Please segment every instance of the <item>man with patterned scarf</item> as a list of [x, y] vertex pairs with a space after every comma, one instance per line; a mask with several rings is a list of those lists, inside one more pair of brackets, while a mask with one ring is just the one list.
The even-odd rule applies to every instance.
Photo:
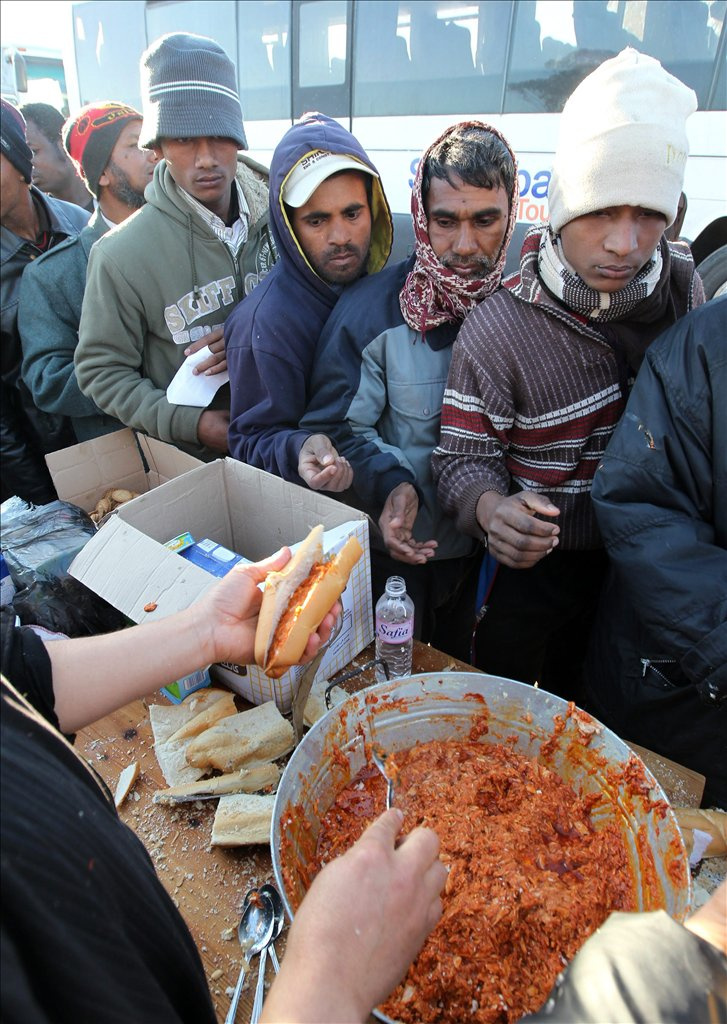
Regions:
[[381, 595], [389, 575], [403, 576], [415, 605], [415, 636], [456, 657], [469, 660], [479, 559], [477, 543], [457, 530], [438, 505], [430, 466], [431, 454], [439, 436], [440, 411], [455, 336], [466, 315], [499, 286], [518, 205], [515, 155], [498, 131], [480, 122], [464, 122], [450, 127], [428, 148], [417, 169], [411, 201], [416, 243], [414, 255], [349, 288], [338, 301], [322, 333], [315, 359], [311, 393], [314, 397], [301, 426], [328, 435], [353, 468], [353, 493], [347, 500], [359, 505], [377, 521], [382, 534], [372, 539], [372, 586], [374, 599]]
[[696, 107], [695, 93], [665, 71], [657, 61], [630, 48], [599, 67], [578, 86], [564, 107], [549, 192], [550, 221], [525, 236], [519, 273], [503, 281], [503, 289], [468, 318], [457, 339], [443, 406], [441, 441], [432, 458], [440, 502], [464, 533], [486, 541], [498, 566], [476, 637], [476, 664], [484, 671], [540, 685], [570, 699], [579, 697], [585, 646], [607, 563], [592, 507], [590, 493], [594, 471], [625, 405], [631, 384], [650, 342], [705, 297], [687, 247], [662, 237], [676, 215], [688, 149], [685, 123]]

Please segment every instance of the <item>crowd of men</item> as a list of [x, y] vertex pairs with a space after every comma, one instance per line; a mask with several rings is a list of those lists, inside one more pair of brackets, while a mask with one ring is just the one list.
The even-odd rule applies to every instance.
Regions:
[[[596, 618], [600, 636], [608, 636], [616, 613], [599, 606], [610, 565], [590, 488], [651, 342], [705, 300], [687, 244], [666, 240], [678, 213], [688, 149], [686, 123], [696, 106], [695, 94], [650, 58], [630, 49], [602, 64], [577, 87], [563, 111], [549, 194], [549, 221], [526, 235], [518, 274], [501, 278], [518, 206], [517, 158], [499, 131], [477, 120], [454, 124], [433, 141], [419, 162], [411, 201], [415, 248], [410, 258], [391, 266], [392, 218], [379, 174], [357, 139], [324, 113], [307, 113], [282, 136], [268, 172], [249, 157], [233, 65], [217, 42], [176, 33], [155, 42], [141, 58], [142, 112], [113, 100], [90, 104], [63, 125], [41, 105], [3, 109], [2, 307], [3, 491], [41, 504], [55, 497], [43, 454], [126, 425], [210, 460], [225, 453], [299, 485], [336, 493], [372, 518], [372, 587], [375, 600], [389, 575], [403, 575], [415, 604], [416, 637], [488, 672], [538, 685], [586, 705], [592, 699], [585, 664]], [[643, 739], [707, 775], [709, 797], [725, 799], [727, 771], [711, 745], [725, 692], [724, 603], [716, 601], [712, 619], [675, 622], [642, 641], [637, 668], [687, 660], [678, 694], [693, 698], [689, 724], [660, 744], [652, 727], [600, 700], [606, 721], [629, 721], [630, 739]], [[670, 697], [662, 666], [648, 707]], [[709, 656], [693, 654], [706, 635], [712, 637]]]
[[516, 156], [500, 131], [476, 119], [449, 126], [424, 152], [412, 187], [413, 254], [391, 266], [392, 217], [378, 171], [356, 139], [325, 113], [307, 113], [282, 136], [268, 170], [249, 158], [233, 64], [217, 42], [175, 33], [152, 43], [141, 61], [142, 112], [110, 99], [89, 104], [65, 123], [40, 104], [19, 110], [2, 102], [2, 499], [15, 495], [41, 505], [56, 497], [43, 455], [127, 425], [208, 460], [227, 454], [299, 485], [329, 492], [371, 515], [373, 598], [392, 574], [403, 576], [414, 601], [417, 637], [489, 673], [537, 684], [590, 708], [620, 733], [706, 775], [705, 803], [727, 806], [727, 493], [727, 437], [721, 412], [727, 397], [727, 298], [707, 303], [687, 244], [666, 239], [679, 210], [695, 94], [651, 58], [629, 49], [602, 64], [575, 89], [563, 111], [549, 194], [549, 221], [526, 234], [518, 273], [502, 279], [519, 200]]

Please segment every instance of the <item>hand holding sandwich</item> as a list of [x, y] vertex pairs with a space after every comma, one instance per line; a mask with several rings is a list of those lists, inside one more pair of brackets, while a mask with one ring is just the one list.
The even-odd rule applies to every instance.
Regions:
[[[268, 558], [255, 564], [235, 567], [193, 607], [197, 614], [197, 624], [200, 632], [199, 643], [210, 653], [204, 664], [225, 661], [252, 665], [255, 661], [255, 639], [262, 597], [258, 584], [266, 580], [269, 574], [281, 571], [291, 560], [290, 548], [285, 547]], [[305, 663], [314, 657], [322, 643], [327, 641], [341, 607], [333, 598], [330, 606], [317, 630], [310, 633], [300, 660]]]
[[[74, 732], [127, 704], [201, 667], [219, 661], [232, 661], [242, 664], [253, 664], [256, 628], [262, 597], [257, 585], [270, 573], [281, 570], [290, 559], [290, 549], [285, 548], [269, 558], [253, 565], [236, 566], [194, 605], [173, 615], [107, 635], [52, 641], [46, 645], [52, 666], [55, 708], [62, 732]], [[311, 631], [301, 655], [301, 661], [309, 661], [329, 636], [341, 607], [333, 599], [316, 630]]]

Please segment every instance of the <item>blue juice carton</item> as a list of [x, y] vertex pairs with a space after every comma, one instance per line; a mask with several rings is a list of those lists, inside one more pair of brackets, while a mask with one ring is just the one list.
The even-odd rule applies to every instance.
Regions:
[[[250, 561], [210, 539], [204, 539], [196, 543], [191, 533], [186, 532], [166, 542], [165, 546], [217, 578], [225, 576], [236, 563]], [[191, 693], [212, 683], [207, 667], [192, 673], [162, 689], [163, 693], [174, 703], [179, 704]]]

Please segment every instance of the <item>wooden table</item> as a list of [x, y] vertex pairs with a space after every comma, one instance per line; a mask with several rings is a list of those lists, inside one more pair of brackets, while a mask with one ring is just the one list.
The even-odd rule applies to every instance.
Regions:
[[[160, 879], [187, 922], [200, 951], [219, 1021], [224, 1020], [242, 962], [236, 932], [245, 893], [252, 887], [274, 880], [269, 847], [263, 846], [228, 849], [209, 846], [216, 799], [169, 807], [152, 803], [153, 792], [166, 786], [154, 753], [147, 701], [137, 700], [79, 733], [75, 748], [93, 764], [113, 793], [121, 770], [134, 761], [140, 762], [140, 775], [131, 794], [120, 809], [121, 818], [134, 830], [150, 853]], [[474, 671], [473, 667], [457, 661], [421, 643], [414, 642], [413, 672]], [[255, 961], [240, 1002], [238, 1021], [250, 1019], [257, 969]], [[352, 691], [372, 684], [375, 680], [371, 669], [345, 686]], [[373, 644], [352, 661], [350, 668], [358, 668], [374, 657]], [[284, 934], [276, 944], [279, 954], [284, 950]], [[272, 968], [268, 967], [267, 981], [272, 979]], [[240, 698], [240, 709], [249, 706]]]

